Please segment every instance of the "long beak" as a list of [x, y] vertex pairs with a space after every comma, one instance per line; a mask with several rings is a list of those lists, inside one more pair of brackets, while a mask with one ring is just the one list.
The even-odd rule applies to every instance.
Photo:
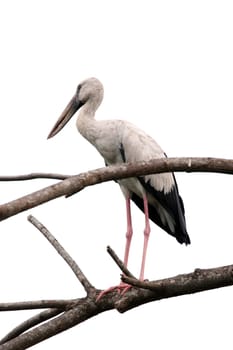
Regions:
[[81, 102], [77, 101], [77, 96], [75, 95], [68, 104], [67, 106], [59, 118], [50, 132], [47, 138], [51, 138], [61, 131], [71, 118], [83, 104]]

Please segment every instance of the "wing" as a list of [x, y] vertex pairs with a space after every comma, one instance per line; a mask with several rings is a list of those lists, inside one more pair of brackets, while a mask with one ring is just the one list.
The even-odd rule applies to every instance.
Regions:
[[[152, 159], [160, 158], [164, 158], [167, 156], [157, 142], [143, 131], [139, 129], [134, 125], [129, 123], [125, 123], [123, 132], [121, 131], [121, 136], [119, 149], [122, 156], [122, 161], [125, 162], [148, 161]], [[143, 177], [146, 182], [150, 182], [151, 186], [158, 191], [163, 191], [167, 194], [169, 192], [174, 183], [174, 179], [172, 173], [164, 173], [160, 174], [152, 175], [147, 175]]]
[[[176, 238], [178, 242], [188, 244], [190, 243], [190, 239], [187, 233], [183, 201], [179, 194], [178, 188], [175, 177], [173, 173], [164, 173], [160, 174], [148, 175], [137, 178], [146, 193], [148, 198], [149, 212], [150, 219], [168, 233]], [[132, 125], [127, 123], [123, 136], [121, 140], [120, 151], [123, 162], [132, 162], [166, 157], [166, 155], [157, 142], [145, 133]], [[131, 198], [138, 207], [144, 212], [144, 209], [142, 196], [138, 193], [131, 188]]]
[[[172, 174], [174, 178], [174, 184], [169, 192], [165, 194], [163, 191], [158, 191], [154, 189], [148, 180], [146, 183], [143, 177], [137, 178], [143, 187], [147, 194], [149, 198], [148, 202], [149, 210], [149, 216], [151, 220], [163, 229], [168, 233], [176, 238], [179, 243], [191, 244], [190, 239], [187, 232], [186, 225], [184, 207], [182, 199], [179, 194], [178, 189], [174, 175]], [[133, 193], [131, 198], [138, 207], [144, 212], [143, 199], [135, 193]], [[153, 199], [151, 201], [151, 195]]]

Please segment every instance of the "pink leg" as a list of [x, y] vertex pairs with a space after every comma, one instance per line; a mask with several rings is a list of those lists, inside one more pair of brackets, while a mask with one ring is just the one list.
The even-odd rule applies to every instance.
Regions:
[[[126, 242], [125, 248], [124, 259], [124, 265], [127, 266], [128, 264], [129, 251], [130, 249], [131, 241], [133, 233], [132, 224], [131, 214], [130, 199], [128, 196], [126, 199], [126, 207], [127, 223]], [[97, 301], [101, 299], [103, 295], [114, 290], [117, 290], [119, 293], [124, 294], [131, 286], [125, 283], [121, 282], [119, 285], [111, 287], [101, 292], [100, 293], [96, 299]]]
[[142, 259], [140, 275], [139, 279], [143, 281], [144, 279], [144, 274], [146, 257], [148, 242], [150, 234], [151, 229], [150, 228], [149, 218], [148, 205], [147, 197], [145, 195], [143, 198], [144, 205], [145, 221], [144, 238], [144, 242]]
[[125, 249], [124, 260], [124, 264], [127, 268], [128, 262], [129, 253], [131, 242], [131, 241], [133, 233], [132, 225], [131, 214], [130, 202], [130, 198], [126, 198], [126, 205], [127, 223], [126, 241]]

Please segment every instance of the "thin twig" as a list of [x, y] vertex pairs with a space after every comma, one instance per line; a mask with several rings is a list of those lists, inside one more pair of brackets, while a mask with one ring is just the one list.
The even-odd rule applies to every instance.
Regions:
[[110, 246], [107, 246], [107, 251], [112, 258], [121, 270], [125, 275], [132, 278], [132, 279], [136, 279], [133, 274], [129, 271], [122, 261], [117, 255], [114, 251]]
[[43, 173], [39, 172], [37, 173], [33, 173], [21, 175], [7, 176], [9, 175], [1, 176], [0, 177], [0, 182], [2, 181], [6, 182], [15, 181], [21, 181], [37, 179], [48, 179], [63, 180], [69, 177], [74, 176], [72, 175], [68, 175], [53, 173]]
[[[92, 317], [98, 314], [102, 308], [97, 306], [90, 298], [84, 298], [82, 302], [77, 306], [62, 313], [56, 317], [51, 318], [46, 322], [41, 323], [37, 326], [23, 333], [1, 345], [0, 346], [0, 350], [21, 350], [26, 349], [40, 342], [64, 331], [82, 322], [87, 319]], [[108, 309], [112, 308], [112, 300], [109, 304]]]
[[33, 216], [29, 214], [28, 219], [28, 221], [34, 225], [45, 237], [52, 245], [59, 254], [66, 262], [70, 267], [80, 282], [83, 286], [88, 295], [95, 289], [86, 277], [77, 264], [73, 259], [68, 253], [48, 230], [48, 229]]
[[[133, 287], [146, 289], [149, 290], [155, 290], [157, 285], [155, 286], [153, 283], [153, 281], [142, 281], [138, 279], [134, 278], [133, 278], [130, 276], [122, 275], [122, 281], [129, 284], [133, 286]], [[162, 281], [166, 281], [166, 279], [162, 280], [157, 280], [156, 283], [158, 282], [159, 283]]]
[[66, 309], [68, 305], [73, 303], [74, 302], [78, 300], [76, 299], [71, 299], [69, 300], [38, 300], [34, 301], [14, 302], [0, 303], [0, 311], [8, 311], [29, 310], [36, 309], [49, 308], [53, 308], [62, 309], [62, 310]]
[[18, 336], [26, 331], [31, 328], [58, 315], [63, 312], [62, 310], [58, 309], [48, 309], [30, 318], [22, 323], [16, 327], [0, 340], [0, 345], [1, 345]]

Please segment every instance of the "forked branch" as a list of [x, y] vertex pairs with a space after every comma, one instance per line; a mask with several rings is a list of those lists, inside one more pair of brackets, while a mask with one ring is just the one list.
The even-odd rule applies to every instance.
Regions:
[[[147, 282], [141, 282], [135, 279], [112, 250], [108, 248], [110, 254], [124, 273], [122, 280], [134, 286], [123, 295], [114, 290], [104, 295], [97, 301], [100, 290], [92, 285], [76, 263], [44, 225], [30, 215], [27, 219], [43, 234], [72, 269], [76, 276], [83, 286], [87, 294], [86, 298], [80, 298], [72, 300], [47, 300], [19, 303], [6, 303], [0, 304], [0, 311], [14, 310], [47, 308], [47, 309], [30, 318], [18, 326], [0, 341], [0, 350], [19, 349], [25, 349], [76, 325], [98, 314], [111, 309], [116, 309], [120, 312], [124, 312], [145, 303], [162, 299], [233, 285], [233, 265], [203, 270], [197, 269], [192, 273], [173, 277], [157, 281]], [[201, 172], [199, 171], [233, 174], [233, 160], [210, 158], [173, 158], [169, 159], [160, 159], [134, 164], [127, 164], [99, 169], [67, 178], [63, 181], [0, 206], [0, 221], [4, 219], [63, 195], [68, 196], [77, 192], [88, 186], [107, 181], [133, 176], [172, 171]], [[44, 174], [37, 174], [41, 178]]]
[[[204, 270], [197, 269], [192, 273], [173, 277], [157, 281], [147, 282], [141, 282], [131, 276], [133, 275], [128, 271], [112, 249], [108, 246], [108, 251], [118, 265], [127, 276], [123, 275], [122, 280], [134, 286], [129, 291], [122, 296], [115, 290], [103, 295], [101, 299], [97, 301], [97, 297], [100, 290], [93, 287], [74, 261], [60, 244], [48, 230], [48, 229], [32, 216], [28, 216], [28, 220], [38, 228], [73, 270], [87, 292], [87, 297], [79, 299], [56, 301], [43, 301], [31, 302], [31, 309], [36, 308], [49, 308], [25, 321], [10, 332], [0, 342], [0, 350], [19, 349], [25, 349], [68, 329], [88, 319], [93, 316], [111, 309], [116, 309], [120, 312], [124, 312], [145, 303], [162, 299], [226, 286], [233, 285], [233, 265]], [[23, 303], [14, 303], [0, 304], [0, 310], [30, 309], [30, 302]]]

